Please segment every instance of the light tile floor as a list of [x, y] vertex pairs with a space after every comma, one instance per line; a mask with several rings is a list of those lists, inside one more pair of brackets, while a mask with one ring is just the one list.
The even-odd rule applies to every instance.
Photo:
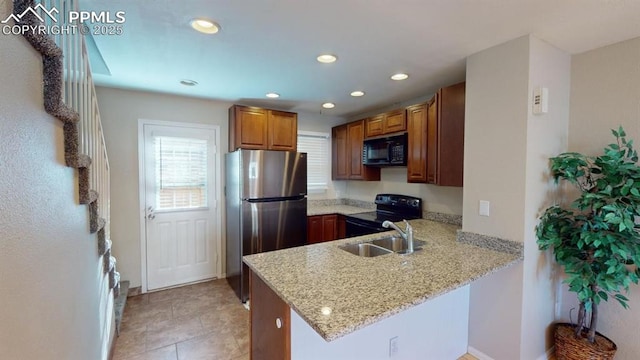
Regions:
[[[249, 313], [241, 304], [232, 290], [227, 284], [226, 280], [222, 279], [137, 296], [128, 298], [122, 320], [120, 336], [116, 339], [113, 360], [249, 360]], [[478, 360], [474, 357], [467, 354], [457, 360]]]
[[113, 360], [210, 360], [214, 359], [233, 360], [249, 360], [249, 313], [241, 304], [226, 281], [222, 279], [137, 296], [128, 298], [122, 320], [120, 336], [116, 339]]

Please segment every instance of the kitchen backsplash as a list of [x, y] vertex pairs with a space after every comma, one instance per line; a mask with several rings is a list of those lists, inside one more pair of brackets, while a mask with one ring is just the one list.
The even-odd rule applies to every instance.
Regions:
[[[338, 199], [330, 199], [308, 200], [308, 206], [328, 206], [345, 205], [359, 207], [368, 210], [375, 210], [376, 206], [375, 203], [361, 200], [340, 198]], [[422, 217], [425, 219], [460, 226], [462, 225], [462, 216], [460, 215], [431, 212], [425, 210]]]

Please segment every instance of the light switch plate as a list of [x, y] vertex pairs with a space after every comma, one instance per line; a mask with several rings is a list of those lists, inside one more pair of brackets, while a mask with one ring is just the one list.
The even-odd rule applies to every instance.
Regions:
[[490, 202], [485, 200], [480, 200], [479, 203], [479, 215], [482, 216], [490, 216]]

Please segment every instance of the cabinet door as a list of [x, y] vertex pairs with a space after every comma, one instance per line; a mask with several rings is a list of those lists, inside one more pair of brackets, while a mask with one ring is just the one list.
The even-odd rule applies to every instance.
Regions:
[[384, 128], [383, 130], [384, 134], [386, 134], [405, 131], [407, 128], [406, 116], [405, 109], [398, 109], [393, 111], [392, 111], [385, 114], [385, 118], [383, 124]]
[[288, 305], [255, 274], [251, 272], [250, 284], [251, 292], [251, 302], [250, 313], [251, 323], [250, 358], [253, 360], [290, 360], [290, 309]]
[[331, 241], [337, 239], [337, 223], [338, 217], [335, 213], [331, 215], [326, 215], [322, 216], [322, 224], [323, 232], [322, 230], [323, 237], [323, 241]]
[[455, 186], [459, 187], [463, 186], [464, 144], [465, 96], [465, 82], [442, 88], [438, 93], [438, 108], [437, 112], [438, 120], [438, 158], [436, 174], [436, 184], [444, 186]]
[[347, 237], [347, 222], [344, 216], [345, 215], [338, 215], [338, 231], [337, 238], [339, 239], [343, 239]]
[[309, 244], [318, 243], [323, 241], [323, 216], [307, 216], [307, 243]]
[[407, 108], [407, 131], [408, 135], [407, 164], [407, 181], [411, 183], [425, 183], [427, 180], [427, 148], [426, 144], [427, 136], [427, 104], [419, 104]]
[[347, 142], [349, 150], [349, 179], [358, 180], [380, 180], [380, 168], [364, 166], [362, 163], [364, 132], [364, 120], [360, 120], [347, 124]]
[[438, 115], [437, 110], [438, 94], [427, 102], [427, 136], [426, 140], [427, 152], [427, 182], [431, 184], [436, 184], [437, 178], [438, 147]]
[[295, 113], [273, 110], [269, 110], [268, 123], [268, 149], [273, 150], [278, 150], [297, 151], [297, 114]]
[[364, 120], [353, 122], [348, 124], [348, 133], [349, 159], [349, 179], [360, 179], [364, 178], [362, 161], [364, 132]]
[[365, 138], [368, 138], [378, 136], [384, 134], [384, 127], [383, 122], [385, 117], [384, 113], [379, 115], [375, 116], [365, 120], [366, 127], [365, 132]]
[[375, 181], [380, 180], [380, 168], [362, 166], [362, 157], [365, 123], [364, 119], [332, 128], [332, 180], [347, 180], [345, 179]]
[[229, 150], [233, 151], [239, 148], [252, 149], [268, 149], [268, 134], [267, 130], [268, 120], [267, 110], [254, 107], [248, 107], [235, 105], [230, 109], [229, 140]]
[[332, 128], [332, 180], [347, 180], [349, 176], [348, 168], [349, 170], [349, 154], [347, 144], [347, 124]]

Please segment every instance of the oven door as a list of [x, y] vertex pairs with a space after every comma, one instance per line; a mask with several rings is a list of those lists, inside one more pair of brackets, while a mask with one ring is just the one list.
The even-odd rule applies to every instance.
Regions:
[[347, 216], [345, 216], [345, 227], [346, 237], [352, 237], [365, 235], [372, 234], [380, 232], [388, 231], [389, 229], [382, 228], [380, 225], [374, 222], [366, 221]]

